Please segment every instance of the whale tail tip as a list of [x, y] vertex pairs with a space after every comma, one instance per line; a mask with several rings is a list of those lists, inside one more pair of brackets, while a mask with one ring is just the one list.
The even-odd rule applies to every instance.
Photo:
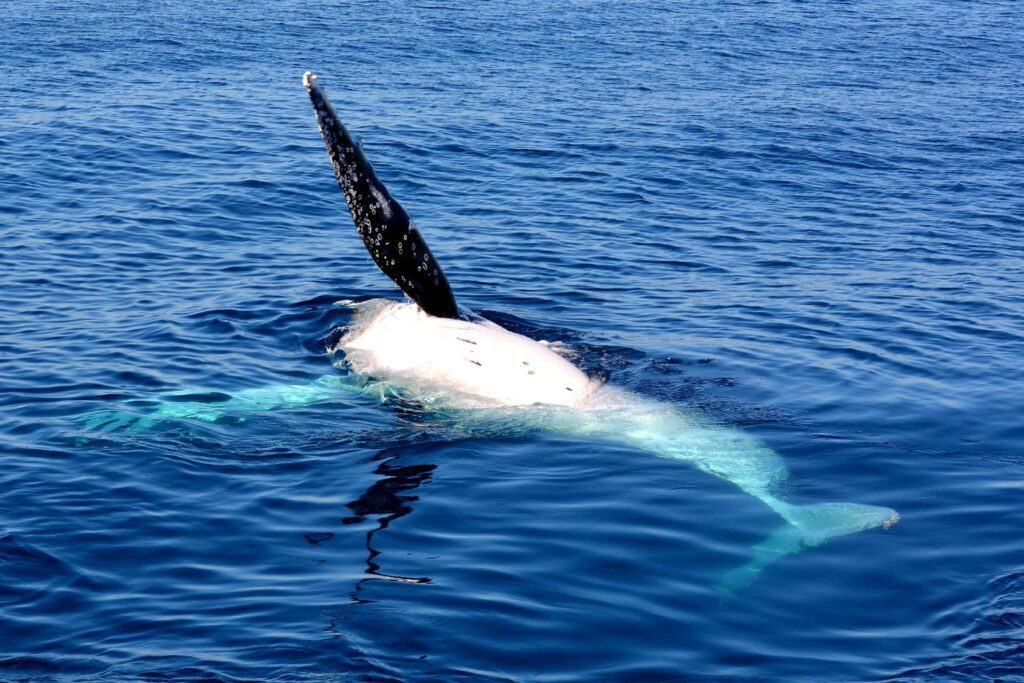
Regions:
[[827, 503], [804, 505], [795, 505], [780, 503], [774, 508], [786, 521], [800, 532], [803, 545], [810, 547], [821, 545], [831, 538], [879, 527], [889, 529], [900, 520], [899, 514], [892, 508], [854, 503]]
[[753, 556], [749, 562], [726, 573], [715, 586], [725, 602], [738, 591], [752, 584], [763, 569], [783, 557], [796, 554], [807, 548], [823, 545], [828, 539], [880, 527], [887, 529], [898, 523], [900, 516], [895, 510], [885, 507], [853, 503], [827, 503], [803, 505], [795, 505], [769, 498], [766, 503], [784, 519], [785, 523], [762, 541], [753, 546]]

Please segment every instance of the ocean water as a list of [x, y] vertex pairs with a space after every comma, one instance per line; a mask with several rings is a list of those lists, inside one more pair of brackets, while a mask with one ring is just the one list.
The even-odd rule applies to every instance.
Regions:
[[[296, 3], [16, 1], [0, 4], [0, 680], [682, 681], [1024, 681], [1024, 6], [1015, 1], [709, 2]], [[98, 428], [88, 416], [127, 409], [144, 414], [150, 398], [176, 392], [207, 392], [210, 401], [248, 387], [309, 382], [333, 370], [326, 349], [352, 319], [340, 301], [399, 295], [371, 263], [346, 213], [299, 79], [313, 68], [388, 187], [417, 221], [462, 304], [529, 336], [563, 342], [595, 376], [754, 434], [782, 454], [791, 472], [787, 495], [798, 502], [855, 501], [899, 509], [899, 525], [844, 537], [780, 560], [728, 601], [712, 586], [779, 522], [769, 510], [721, 479], [618, 445], [567, 437], [460, 433], [411, 408], [353, 395], [313, 405], [206, 421], [168, 418], [141, 429]]]

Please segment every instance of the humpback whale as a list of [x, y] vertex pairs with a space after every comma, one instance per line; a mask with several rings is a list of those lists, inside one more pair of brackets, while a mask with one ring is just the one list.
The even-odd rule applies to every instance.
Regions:
[[[458, 306], [446, 276], [407, 212], [388, 191], [330, 103], [316, 75], [306, 71], [303, 78], [329, 158], [356, 229], [374, 262], [408, 296], [409, 301], [373, 300], [356, 305], [352, 323], [332, 350], [347, 373], [328, 374], [307, 385], [281, 385], [241, 391], [212, 402], [178, 396], [162, 401], [140, 426], [162, 419], [179, 418], [214, 421], [226, 415], [316, 403], [336, 398], [341, 392], [364, 392], [386, 401], [396, 396], [411, 400], [431, 411], [455, 415], [467, 426], [495, 423], [515, 426], [524, 433], [534, 431], [614, 441], [684, 463], [729, 482], [760, 501], [781, 518], [781, 526], [753, 548], [749, 562], [727, 573], [715, 587], [727, 596], [750, 584], [771, 562], [839, 536], [895, 524], [900, 516], [888, 507], [845, 502], [797, 504], [783, 498], [781, 490], [788, 473], [782, 458], [761, 441], [737, 428], [718, 423], [698, 413], [658, 401], [589, 377], [550, 345], [515, 333]], [[110, 426], [109, 419], [100, 417], [92, 426]]]
[[593, 380], [549, 346], [507, 330], [458, 308], [446, 277], [406, 212], [389, 194], [332, 107], [316, 75], [306, 71], [303, 78], [330, 161], [356, 227], [376, 263], [412, 299], [411, 303], [390, 302], [367, 307], [338, 346], [354, 373], [381, 380], [443, 408], [477, 411], [482, 416], [497, 409], [516, 409], [522, 421], [540, 429], [624, 441], [664, 457], [685, 461], [708, 473], [728, 480], [761, 501], [783, 518], [785, 524], [756, 547], [752, 561], [723, 578], [718, 588], [728, 592], [750, 583], [762, 568], [777, 558], [823, 542], [832, 537], [896, 523], [899, 515], [890, 508], [852, 503], [791, 504], [776, 493], [786, 477], [786, 466], [774, 451], [740, 430], [712, 424], [706, 419]]

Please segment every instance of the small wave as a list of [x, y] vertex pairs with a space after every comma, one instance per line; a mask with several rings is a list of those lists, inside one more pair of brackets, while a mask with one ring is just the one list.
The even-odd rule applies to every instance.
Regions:
[[938, 661], [910, 668], [883, 680], [896, 682], [937, 681], [1008, 681], [1021, 679], [1024, 668], [1024, 569], [1000, 575], [990, 581], [982, 595], [946, 610], [945, 614], [955, 621], [974, 620], [947, 638], [949, 654]]

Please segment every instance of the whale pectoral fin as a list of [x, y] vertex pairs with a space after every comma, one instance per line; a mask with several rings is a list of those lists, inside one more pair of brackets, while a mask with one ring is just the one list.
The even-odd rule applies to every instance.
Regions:
[[100, 410], [87, 413], [81, 417], [81, 426], [84, 431], [94, 433], [103, 433], [124, 432], [130, 434], [138, 433], [149, 429], [155, 425], [156, 421], [148, 416], [125, 410]]
[[351, 375], [330, 374], [322, 376], [307, 384], [282, 384], [240, 390], [232, 394], [217, 392], [193, 392], [166, 394], [156, 398], [137, 401], [118, 409], [93, 411], [80, 416], [82, 427], [88, 432], [136, 434], [170, 421], [195, 421], [213, 423], [241, 424], [246, 421], [245, 414], [263, 412], [283, 408], [297, 408], [335, 400], [348, 395], [361, 394], [380, 399], [382, 403], [394, 397], [385, 393], [380, 382], [365, 382]]
[[390, 194], [366, 158], [361, 143], [350, 135], [327, 98], [315, 75], [307, 71], [302, 80], [308, 92], [335, 176], [344, 195], [353, 220], [363, 242], [377, 266], [401, 288], [426, 314], [446, 318], [459, 318], [459, 311], [445, 274], [406, 211]]

